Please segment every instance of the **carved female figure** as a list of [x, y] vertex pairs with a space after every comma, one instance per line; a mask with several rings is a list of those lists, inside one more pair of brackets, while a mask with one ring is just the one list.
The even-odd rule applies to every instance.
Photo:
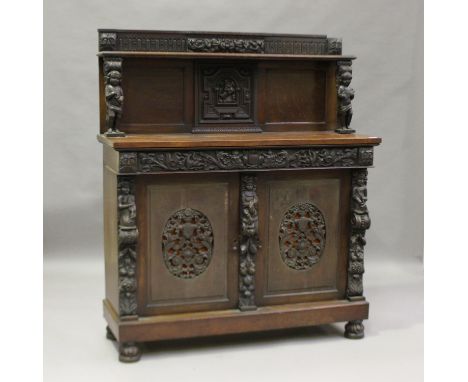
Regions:
[[119, 224], [121, 228], [136, 228], [136, 208], [135, 199], [134, 195], [130, 192], [131, 190], [129, 182], [123, 181], [120, 186], [120, 193], [118, 197], [118, 207], [120, 211], [119, 218]]

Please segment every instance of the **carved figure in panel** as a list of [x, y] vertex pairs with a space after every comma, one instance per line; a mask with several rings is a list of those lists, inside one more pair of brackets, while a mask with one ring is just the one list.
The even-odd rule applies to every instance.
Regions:
[[251, 175], [243, 175], [241, 181], [241, 204], [240, 209], [241, 225], [241, 233], [239, 241], [240, 262], [239, 279], [239, 310], [252, 310], [256, 309], [254, 293], [255, 291], [255, 263], [256, 255], [260, 246], [258, 231], [258, 199], [256, 191], [256, 177]]
[[105, 87], [105, 97], [107, 109], [106, 112], [106, 136], [125, 136], [125, 134], [117, 129], [117, 121], [121, 118], [124, 98], [123, 91], [121, 86], [122, 72], [122, 59], [116, 58], [104, 58], [104, 65]]
[[253, 87], [252, 82], [253, 82], [251, 70], [247, 67], [238, 68], [230, 67], [202, 67], [201, 72], [200, 107], [200, 122], [204, 123], [225, 122], [253, 122], [253, 105], [251, 95]]
[[350, 126], [353, 114], [352, 106], [352, 102], [355, 93], [353, 89], [349, 86], [352, 79], [352, 61], [338, 61], [337, 77], [338, 116], [338, 121], [339, 127], [334, 131], [344, 134], [352, 133], [356, 132], [348, 126]]
[[324, 217], [322, 213], [316, 206], [311, 203], [299, 203], [290, 208], [285, 214], [280, 225], [279, 234], [279, 240], [280, 252], [283, 262], [289, 267], [295, 270], [307, 270], [319, 261], [324, 251], [326, 239], [326, 226]]
[[185, 279], [190, 279], [198, 276], [206, 270], [211, 260], [212, 256], [214, 242], [212, 226], [207, 217], [202, 212], [189, 208], [175, 212], [167, 221], [163, 231], [162, 240], [163, 253], [165, 264], [170, 273], [177, 277]]
[[133, 178], [129, 177], [119, 177], [118, 184], [118, 237], [119, 241], [118, 246], [119, 292], [119, 312], [121, 316], [136, 315], [137, 305], [136, 294], [137, 290], [136, 271], [136, 248], [138, 236], [138, 230], [136, 224], [136, 205], [134, 193], [135, 186]]

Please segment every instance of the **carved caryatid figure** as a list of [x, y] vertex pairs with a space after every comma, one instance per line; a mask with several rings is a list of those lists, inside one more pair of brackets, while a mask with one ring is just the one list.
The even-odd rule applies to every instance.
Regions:
[[349, 128], [353, 116], [352, 105], [352, 101], [354, 98], [354, 90], [349, 86], [352, 79], [352, 74], [351, 61], [338, 61], [337, 80], [338, 86], [337, 90], [338, 104], [338, 121], [339, 127], [335, 131], [343, 134], [356, 132], [354, 130]]
[[131, 191], [131, 187], [129, 182], [122, 181], [120, 185], [120, 193], [118, 197], [118, 207], [120, 211], [119, 218], [119, 224], [122, 229], [129, 228], [136, 228], [136, 209], [135, 198]]
[[105, 78], [105, 98], [107, 107], [106, 118], [106, 136], [124, 136], [125, 134], [117, 129], [117, 120], [121, 118], [124, 97], [121, 85], [121, 80], [122, 76], [121, 72], [122, 68], [122, 62], [118, 59], [107, 59], [104, 64]]
[[258, 199], [256, 191], [256, 176], [245, 175], [242, 179], [241, 194], [241, 233], [239, 243], [240, 258], [239, 283], [239, 289], [240, 293], [239, 300], [239, 309], [244, 310], [251, 310], [256, 309], [254, 297], [255, 283], [255, 258], [259, 247], [258, 226]]

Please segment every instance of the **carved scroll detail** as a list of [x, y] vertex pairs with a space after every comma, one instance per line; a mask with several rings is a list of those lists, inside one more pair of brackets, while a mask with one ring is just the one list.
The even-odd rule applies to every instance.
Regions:
[[338, 122], [338, 128], [334, 130], [338, 133], [345, 134], [353, 133], [356, 131], [350, 128], [349, 128], [353, 114], [352, 106], [352, 102], [355, 93], [353, 89], [349, 86], [352, 79], [352, 61], [349, 60], [345, 61], [337, 61], [337, 86], [338, 108], [337, 112]]
[[256, 191], [256, 176], [252, 175], [243, 175], [241, 179], [241, 198], [240, 213], [241, 225], [240, 230], [241, 232], [238, 246], [240, 258], [239, 281], [239, 310], [256, 310], [255, 299], [255, 263], [257, 251], [260, 246], [258, 231], [258, 199]]
[[137, 292], [136, 267], [136, 250], [138, 235], [138, 230], [136, 224], [136, 213], [135, 190], [134, 178], [130, 177], [118, 177], [118, 247], [119, 251], [118, 256], [119, 280], [119, 308], [120, 316], [136, 315], [137, 307], [136, 290]]
[[367, 169], [361, 169], [352, 171], [351, 211], [351, 234], [349, 244], [348, 275], [347, 297], [352, 300], [359, 299], [363, 299], [363, 284], [364, 262], [365, 231], [369, 228], [371, 223], [367, 206]]
[[308, 269], [318, 262], [325, 248], [326, 234], [325, 220], [322, 213], [316, 206], [311, 203], [298, 203], [289, 209], [285, 214], [281, 222], [279, 232], [279, 242], [281, 258], [286, 265], [295, 270], [304, 270]]
[[167, 221], [163, 231], [162, 239], [163, 255], [166, 266], [170, 273], [179, 278], [188, 279], [194, 278], [204, 272], [207, 268], [212, 258], [213, 238], [213, 230], [211, 224], [206, 216], [202, 212], [189, 208], [176, 211]]
[[226, 52], [245, 53], [249, 52], [254, 53], [264, 53], [264, 41], [259, 39], [238, 39], [216, 38], [188, 38], [187, 45], [189, 51], [206, 52]]
[[118, 120], [122, 117], [123, 99], [124, 101], [123, 91], [121, 86], [122, 72], [122, 58], [106, 57], [104, 60], [104, 67], [103, 65], [105, 82], [105, 97], [107, 109], [106, 110], [106, 136], [116, 137], [117, 136], [125, 136], [125, 133], [118, 130], [117, 125]]
[[[372, 165], [373, 153], [373, 147], [367, 147], [361, 151], [357, 148], [319, 148], [293, 149], [271, 149], [231, 150], [199, 150], [142, 152], [138, 152], [138, 167], [135, 172], [144, 173], [174, 171], [200, 171], [274, 169], [287, 168], [346, 168]], [[121, 159], [121, 169], [123, 164]]]

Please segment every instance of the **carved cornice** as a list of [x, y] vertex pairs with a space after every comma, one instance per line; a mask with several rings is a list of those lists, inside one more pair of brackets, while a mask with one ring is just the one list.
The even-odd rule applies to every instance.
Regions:
[[364, 262], [365, 231], [369, 228], [371, 223], [367, 206], [367, 169], [358, 169], [352, 171], [351, 207], [351, 232], [349, 244], [348, 267], [348, 275], [347, 296], [349, 300], [363, 299], [363, 284]]
[[280, 35], [225, 33], [175, 32], [151, 31], [112, 30], [101, 30], [99, 34], [99, 51], [167, 52], [238, 53], [275, 54], [310, 55], [341, 55], [341, 39], [329, 38], [324, 35]]
[[240, 259], [239, 280], [239, 309], [244, 311], [247, 310], [254, 310], [257, 308], [255, 302], [255, 264], [257, 252], [260, 245], [258, 233], [258, 199], [256, 191], [256, 176], [252, 175], [243, 175], [241, 178], [241, 193], [240, 216], [241, 223], [238, 247]]
[[372, 166], [373, 160], [373, 147], [349, 147], [345, 148], [327, 147], [312, 147], [311, 148], [263, 149], [227, 150], [202, 150], [121, 152], [119, 169], [119, 173], [135, 173], [184, 172], [213, 171], [234, 171], [264, 169], [318, 168], [341, 168], [364, 167]]
[[119, 291], [119, 312], [120, 316], [129, 316], [136, 315], [137, 309], [137, 301], [136, 294], [137, 290], [136, 269], [136, 250], [138, 235], [138, 231], [136, 223], [135, 181], [133, 177], [119, 177], [117, 190], [118, 192], [118, 245]]

